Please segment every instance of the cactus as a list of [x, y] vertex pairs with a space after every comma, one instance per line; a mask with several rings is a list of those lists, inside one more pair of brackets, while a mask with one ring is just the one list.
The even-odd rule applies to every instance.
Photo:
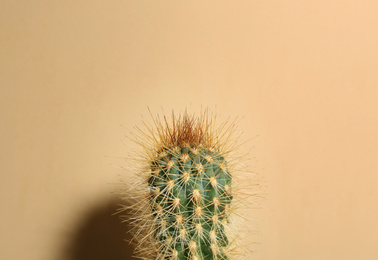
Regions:
[[224, 123], [216, 128], [215, 119], [207, 110], [198, 117], [185, 113], [177, 118], [173, 113], [171, 122], [164, 115], [164, 120], [155, 119], [153, 126], [145, 124], [147, 130], [138, 130], [134, 135], [134, 140], [144, 148], [143, 159], [145, 166], [143, 170], [143, 177], [137, 186], [133, 186], [135, 202], [129, 209], [133, 214], [131, 221], [136, 247], [136, 254], [142, 259], [161, 260], [165, 259], [188, 260], [232, 260], [233, 244], [234, 237], [230, 238], [232, 225], [233, 199], [233, 176], [232, 169], [226, 159], [236, 143], [229, 141], [234, 131], [234, 124]]

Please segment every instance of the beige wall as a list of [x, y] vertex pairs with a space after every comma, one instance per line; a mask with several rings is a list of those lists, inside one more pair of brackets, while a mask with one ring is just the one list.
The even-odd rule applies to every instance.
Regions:
[[123, 236], [117, 217], [108, 217], [117, 207], [111, 193], [120, 177], [130, 174], [120, 168], [127, 152], [124, 135], [127, 128], [140, 124], [141, 115], [148, 116], [147, 106], [158, 113], [162, 105], [166, 111], [182, 109], [190, 105], [195, 111], [202, 105], [214, 108], [221, 114], [242, 116], [240, 127], [248, 138], [260, 135], [248, 145], [253, 146], [254, 169], [262, 175], [266, 198], [261, 203], [259, 233], [253, 236], [251, 248], [257, 252], [246, 259], [277, 260], [357, 260], [378, 260], [378, 188], [378, 47], [378, 2], [373, 0], [247, 1], [143, 1], [5, 1], [0, 1], [0, 137], [1, 210], [0, 221], [0, 254], [2, 259], [48, 260], [53, 259], [128, 259], [128, 247], [123, 252], [119, 242]]

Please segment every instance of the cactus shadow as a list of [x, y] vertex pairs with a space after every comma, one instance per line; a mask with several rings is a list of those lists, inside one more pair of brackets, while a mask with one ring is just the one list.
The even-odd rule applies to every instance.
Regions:
[[121, 222], [120, 215], [125, 215], [129, 212], [124, 212], [121, 214], [115, 214], [120, 207], [121, 202], [117, 199], [111, 199], [105, 203], [98, 205], [89, 211], [75, 230], [73, 236], [70, 240], [69, 244], [64, 253], [64, 259], [73, 260], [133, 260], [138, 259], [132, 256], [134, 247], [125, 241], [131, 238], [128, 232], [129, 228], [127, 224]]

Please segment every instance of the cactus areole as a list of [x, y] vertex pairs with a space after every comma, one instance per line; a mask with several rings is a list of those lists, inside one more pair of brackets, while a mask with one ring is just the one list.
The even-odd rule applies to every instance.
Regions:
[[230, 137], [233, 131], [233, 125], [225, 124], [217, 127], [214, 121], [215, 117], [210, 115], [206, 112], [197, 117], [186, 113], [170, 120], [164, 116], [164, 120], [155, 119], [153, 126], [147, 126], [147, 131], [140, 131], [136, 141], [144, 147], [146, 164], [142, 186], [145, 185], [143, 195], [133, 208], [137, 216], [135, 218], [134, 239], [137, 244], [136, 253], [142, 259], [161, 260], [166, 259], [189, 260], [213, 260], [234, 259], [229, 255], [232, 248], [229, 234], [230, 216], [233, 198], [231, 190], [233, 178], [226, 160], [230, 147]]

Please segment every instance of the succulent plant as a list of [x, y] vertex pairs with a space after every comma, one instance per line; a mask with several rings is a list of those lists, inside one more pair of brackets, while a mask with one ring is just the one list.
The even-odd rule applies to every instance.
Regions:
[[132, 241], [136, 244], [135, 254], [142, 259], [161, 260], [166, 259], [189, 260], [234, 260], [235, 240], [236, 239], [233, 220], [234, 206], [234, 168], [230, 155], [235, 149], [236, 143], [233, 138], [235, 124], [226, 122], [217, 126], [215, 116], [206, 111], [197, 116], [186, 112], [178, 116], [172, 115], [171, 120], [165, 116], [161, 119], [157, 117], [152, 125], [145, 124], [145, 130], [137, 129], [132, 139], [144, 148], [140, 158], [142, 173], [137, 185], [133, 185], [130, 190], [133, 194], [134, 204], [128, 208], [132, 215], [130, 222], [134, 236]]

